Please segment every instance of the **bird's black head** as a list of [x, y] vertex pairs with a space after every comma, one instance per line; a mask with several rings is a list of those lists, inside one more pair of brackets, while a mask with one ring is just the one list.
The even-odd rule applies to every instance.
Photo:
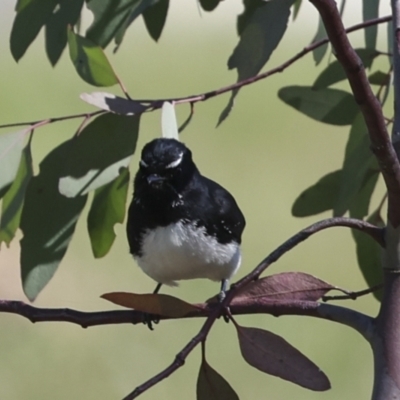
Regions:
[[192, 160], [192, 155], [190, 150], [182, 143], [174, 139], [162, 138], [158, 138], [146, 144], [143, 148], [138, 172], [135, 179], [135, 192], [146, 192], [153, 195], [176, 195], [180, 193], [187, 184], [197, 169]]

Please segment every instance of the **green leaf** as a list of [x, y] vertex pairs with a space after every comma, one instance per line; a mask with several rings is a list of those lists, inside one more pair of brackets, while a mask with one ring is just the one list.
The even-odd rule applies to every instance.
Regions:
[[169, 0], [159, 0], [158, 2], [144, 10], [142, 13], [147, 30], [151, 37], [157, 42], [160, 37], [166, 21], [169, 5]]
[[295, 0], [293, 7], [293, 21], [295, 21], [298, 15], [302, 1], [303, 0]]
[[370, 142], [363, 116], [361, 111], [355, 119], [351, 128], [350, 133], [345, 152], [345, 157], [343, 163], [340, 187], [337, 199], [334, 208], [334, 216], [342, 216], [349, 208], [354, 197], [359, 191], [365, 179], [367, 172], [372, 168], [378, 170], [377, 162], [370, 149]]
[[238, 396], [234, 390], [228, 382], [203, 359], [200, 368], [197, 381], [196, 392], [196, 400], [239, 400]]
[[59, 184], [60, 193], [68, 197], [73, 197], [85, 194], [112, 181], [120, 175], [120, 169], [128, 167], [131, 157], [135, 151], [139, 128], [140, 116], [127, 116], [108, 113], [101, 115], [87, 125], [73, 141], [67, 159], [66, 159]]
[[69, 152], [72, 140], [63, 143], [50, 152], [40, 164], [40, 174], [31, 179], [27, 187], [22, 211], [20, 227], [24, 233], [21, 242], [21, 273], [24, 292], [32, 302], [53, 276], [66, 252], [74, 232], [77, 221], [86, 202], [86, 196], [80, 196], [72, 199], [62, 196], [58, 189], [58, 183], [63, 165]]
[[221, 0], [199, 0], [201, 6], [204, 11], [213, 11], [218, 5]]
[[129, 182], [129, 170], [125, 168], [121, 170], [119, 177], [113, 181], [97, 189], [96, 189], [87, 220], [88, 229], [92, 250], [95, 257], [98, 258], [105, 256], [111, 248], [116, 236], [114, 229], [115, 223], [122, 223], [125, 216], [125, 212], [127, 193]]
[[118, 83], [118, 79], [102, 49], [89, 40], [81, 36], [74, 33], [70, 27], [68, 30], [68, 40], [70, 55], [70, 57], [79, 75], [86, 82], [95, 86], [110, 86]]
[[29, 130], [26, 129], [21, 131], [8, 133], [4, 133], [0, 135], [0, 161], [1, 165], [0, 174], [0, 198], [4, 196], [7, 191], [10, 187], [17, 174], [24, 145], [24, 139]]
[[348, 92], [337, 89], [328, 88], [315, 91], [311, 87], [303, 86], [288, 86], [280, 89], [278, 93], [279, 98], [289, 105], [301, 112], [314, 119], [322, 122], [334, 125], [347, 125], [351, 124], [358, 113], [359, 109], [352, 95]]
[[[250, 2], [245, 2], [246, 7], [244, 13], [238, 17], [238, 28], [240, 35], [240, 40], [229, 59], [228, 64], [228, 69], [237, 69], [238, 73], [238, 82], [256, 75], [266, 63], [282, 38], [286, 30], [292, 4], [295, 0], [273, 0], [266, 2], [262, 1]], [[223, 111], [219, 119], [218, 126], [226, 117], [232, 108], [234, 99], [239, 91], [233, 91], [227, 107]]]
[[10, 188], [5, 195], [3, 199], [0, 223], [0, 243], [5, 242], [8, 246], [14, 237], [16, 231], [20, 224], [21, 214], [25, 196], [26, 189], [29, 182], [33, 175], [32, 160], [30, 145], [29, 143], [23, 150], [18, 169], [18, 171]]
[[27, 0], [18, 2], [16, 9], [17, 13], [13, 23], [10, 39], [10, 47], [13, 58], [17, 61], [19, 61], [25, 53], [27, 49], [34, 40], [42, 28], [50, 18], [58, 2], [57, 0]]
[[316, 183], [301, 193], [292, 206], [292, 215], [298, 217], [305, 217], [317, 214], [332, 209], [335, 203], [338, 192], [341, 179], [341, 169], [328, 174], [323, 177]]
[[84, 0], [59, 0], [59, 7], [48, 20], [45, 27], [46, 52], [50, 61], [53, 66], [57, 63], [67, 43], [67, 29], [69, 25], [73, 26], [78, 22], [83, 5]]
[[[379, 14], [379, 0], [363, 0], [363, 21], [366, 21], [372, 19], [378, 18]], [[376, 48], [377, 37], [378, 27], [376, 24], [371, 26], [364, 29], [365, 43], [366, 47], [372, 49]]]
[[122, 0], [118, 1], [112, 0], [90, 0], [87, 2], [87, 6], [93, 13], [94, 17], [94, 21], [87, 30], [86, 37], [103, 48], [107, 46], [127, 19], [132, 11], [132, 9], [136, 7], [140, 0]]
[[[382, 283], [384, 278], [383, 276], [382, 261], [382, 248], [375, 240], [368, 235], [357, 230], [352, 230], [353, 237], [356, 243], [356, 251], [358, 264], [364, 278], [369, 287], [372, 287]], [[378, 226], [384, 227], [384, 223], [378, 211], [373, 214], [366, 220]], [[372, 293], [378, 301], [382, 301], [383, 292], [381, 289]]]
[[[324, 45], [320, 46], [313, 50], [313, 57], [316, 64], [317, 65], [321, 62], [328, 49], [328, 43], [324, 44]], [[317, 31], [311, 43], [313, 44], [314, 43], [327, 37], [327, 36], [323, 21], [322, 20], [320, 16], [319, 19]]]
[[379, 71], [376, 71], [370, 75], [369, 75], [368, 79], [371, 85], [372, 84], [381, 86], [385, 85], [388, 85], [390, 82], [390, 74], [377, 70]]
[[[336, 83], [346, 79], [346, 75], [342, 66], [339, 61], [335, 60], [326, 67], [320, 74], [315, 81], [313, 87], [314, 89], [318, 89], [325, 88]], [[374, 59], [377, 56], [376, 51], [368, 49], [355, 49], [356, 52], [360, 58], [365, 68], [370, 68]]]
[[161, 123], [162, 127], [162, 137], [167, 138], [171, 138], [179, 140], [178, 128], [177, 123], [174, 106], [171, 102], [164, 102], [162, 108], [162, 119]]

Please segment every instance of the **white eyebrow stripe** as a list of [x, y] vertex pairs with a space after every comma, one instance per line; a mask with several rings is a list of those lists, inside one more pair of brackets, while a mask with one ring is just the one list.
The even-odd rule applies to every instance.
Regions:
[[145, 168], [149, 167], [147, 166], [149, 165], [142, 160], [140, 160], [140, 165]]
[[169, 164], [165, 167], [166, 169], [175, 168], [180, 164], [183, 158], [183, 152], [182, 152], [177, 159]]

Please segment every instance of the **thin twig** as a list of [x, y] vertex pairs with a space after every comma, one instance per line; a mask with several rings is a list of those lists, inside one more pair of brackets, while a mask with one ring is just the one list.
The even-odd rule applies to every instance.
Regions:
[[374, 292], [382, 288], [383, 288], [383, 284], [378, 284], [366, 289], [354, 292], [348, 291], [350, 292], [345, 292], [348, 294], [340, 295], [335, 295], [329, 296], [331, 295], [324, 296], [322, 297], [322, 301], [326, 302], [334, 300], [349, 300], [347, 299], [355, 300], [360, 297]]
[[[325, 38], [311, 44], [279, 66], [270, 70], [250, 78], [238, 82], [219, 89], [196, 95], [192, 95], [183, 97], [163, 99], [134, 100], [141, 103], [148, 103], [147, 111], [153, 111], [162, 107], [162, 104], [167, 101], [172, 102], [176, 104], [191, 103], [191, 104], [202, 101], [205, 101], [211, 98], [256, 82], [278, 73], [282, 72], [287, 68], [300, 59], [317, 48], [329, 42], [329, 38]], [[386, 16], [384, 17], [372, 19], [355, 25], [345, 30], [346, 33], [350, 33], [370, 26], [388, 22], [392, 19], [392, 16]], [[53, 118], [48, 119], [49, 123], [71, 119], [85, 117], [88, 115], [95, 116], [107, 111], [101, 110], [89, 114], [85, 113]], [[43, 121], [31, 121], [33, 122], [15, 123], [0, 125], [0, 129], [3, 128], [31, 125]], [[125, 90], [125, 94], [129, 100], [129, 96]]]

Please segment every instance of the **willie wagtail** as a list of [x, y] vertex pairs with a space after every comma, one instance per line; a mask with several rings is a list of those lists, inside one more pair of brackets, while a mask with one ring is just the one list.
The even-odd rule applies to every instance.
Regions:
[[127, 235], [131, 252], [141, 269], [158, 283], [155, 294], [163, 284], [176, 287], [178, 280], [205, 278], [221, 282], [220, 300], [224, 297], [229, 280], [239, 268], [241, 260], [240, 242], [245, 225], [245, 219], [232, 195], [217, 183], [201, 175], [192, 159], [192, 153], [185, 145], [175, 139], [159, 138], [144, 145], [138, 171], [134, 180], [134, 196], [128, 212]]

